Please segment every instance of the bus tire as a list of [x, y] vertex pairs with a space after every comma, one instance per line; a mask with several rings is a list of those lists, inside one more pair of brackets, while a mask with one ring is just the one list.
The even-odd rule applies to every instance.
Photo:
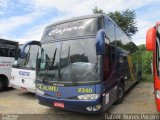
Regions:
[[123, 100], [125, 91], [125, 87], [123, 82], [120, 82], [117, 89], [117, 100], [115, 104], [121, 104]]
[[0, 78], [0, 91], [4, 90], [5, 86], [5, 84], [4, 80]]

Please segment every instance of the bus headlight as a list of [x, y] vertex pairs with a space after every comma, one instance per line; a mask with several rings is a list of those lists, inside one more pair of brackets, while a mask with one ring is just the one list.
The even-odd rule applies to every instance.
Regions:
[[156, 98], [160, 99], [160, 90], [156, 90]]
[[44, 95], [45, 94], [44, 91], [42, 91], [38, 89], [36, 89], [36, 94], [40, 95]]
[[84, 94], [86, 95], [82, 95], [76, 96], [79, 98], [77, 99], [84, 100], [91, 100], [99, 98], [100, 94]]

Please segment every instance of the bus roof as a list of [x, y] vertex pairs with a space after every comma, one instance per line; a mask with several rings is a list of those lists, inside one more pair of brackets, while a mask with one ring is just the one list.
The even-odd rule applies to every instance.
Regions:
[[90, 18], [94, 18], [106, 16], [105, 14], [91, 14], [93, 15], [88, 15], [77, 17], [72, 18], [64, 20], [57, 22], [54, 23], [47, 26], [47, 27], [51, 27], [52, 26], [61, 24], [74, 21], [84, 19]]
[[0, 44], [4, 44], [17, 45], [19, 43], [15, 41], [14, 41], [1, 38], [0, 39]]

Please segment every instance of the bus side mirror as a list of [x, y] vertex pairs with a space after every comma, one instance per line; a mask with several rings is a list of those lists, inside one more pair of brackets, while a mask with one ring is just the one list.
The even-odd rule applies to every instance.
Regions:
[[149, 51], [153, 51], [155, 49], [156, 35], [156, 29], [153, 27], [151, 28], [147, 31], [146, 40], [146, 49]]
[[97, 55], [104, 55], [105, 53], [105, 31], [102, 29], [98, 31], [96, 35], [96, 51]]

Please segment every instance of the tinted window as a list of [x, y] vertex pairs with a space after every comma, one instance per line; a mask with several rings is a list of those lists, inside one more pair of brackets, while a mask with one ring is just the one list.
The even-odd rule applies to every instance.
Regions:
[[109, 77], [113, 69], [115, 61], [116, 50], [114, 46], [112, 45], [105, 44], [105, 49], [106, 53], [105, 51], [106, 54], [104, 56], [103, 71], [104, 72], [103, 76], [104, 74], [104, 80], [107, 80]]
[[160, 38], [159, 32], [158, 30], [157, 35], [156, 48], [156, 61], [157, 73], [159, 77], [160, 75], [160, 40], [159, 42]]
[[29, 45], [25, 48], [24, 57], [23, 59], [18, 61], [19, 63], [19, 67], [24, 67], [28, 69], [35, 69], [36, 65], [36, 61], [37, 55], [39, 48], [39, 46], [37, 45]]
[[121, 29], [120, 31], [120, 27], [119, 29], [116, 25], [115, 27], [116, 41], [117, 48], [118, 47], [120, 47], [128, 51], [130, 51], [132, 48], [133, 47], [135, 46], [133, 42], [131, 42], [124, 32], [123, 33]]
[[6, 48], [4, 47], [0, 47], [0, 56], [5, 57], [15, 57], [16, 54], [16, 50], [14, 49]]
[[48, 80], [51, 81], [71, 82], [73, 81], [76, 82], [89, 82], [98, 81], [97, 60], [95, 44], [95, 38], [89, 38], [85, 39], [81, 39], [64, 41], [48, 43], [42, 45], [41, 53], [39, 57], [41, 62], [39, 66], [40, 67], [37, 73], [38, 73], [38, 77], [42, 78], [46, 76], [47, 76]]
[[110, 40], [110, 44], [115, 44], [115, 35], [114, 26], [113, 22], [109, 20], [106, 18], [105, 19], [105, 25], [106, 35], [109, 39]]
[[67, 22], [62, 23], [48, 27], [45, 29], [42, 39], [42, 41], [47, 41], [61, 39], [65, 38], [69, 38], [81, 36], [90, 35], [95, 35], [99, 28], [99, 25], [98, 18], [91, 18], [87, 19], [83, 19]]

